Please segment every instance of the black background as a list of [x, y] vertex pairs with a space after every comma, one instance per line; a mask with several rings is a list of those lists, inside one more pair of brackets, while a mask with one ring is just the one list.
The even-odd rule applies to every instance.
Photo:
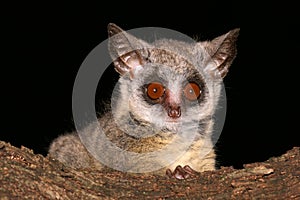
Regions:
[[189, 3], [185, 1], [162, 4], [162, 2], [144, 1], [137, 3], [128, 1], [122, 4], [112, 1], [104, 4], [87, 2], [83, 3], [17, 3], [2, 6], [1, 19], [1, 63], [0, 82], [1, 116], [0, 139], [17, 146], [23, 145], [33, 149], [37, 153], [46, 154], [48, 146], [52, 139], [73, 129], [72, 114], [72, 89], [76, 74], [82, 62], [91, 50], [108, 37], [106, 27], [109, 22], [113, 22], [125, 29], [151, 26], [169, 28], [200, 39], [211, 39], [237, 27], [241, 28], [238, 44], [238, 55], [224, 81], [226, 86], [227, 98], [227, 116], [225, 126], [217, 147], [218, 159], [221, 165], [233, 165], [240, 168], [243, 163], [263, 161], [270, 157], [281, 154], [295, 146], [299, 146], [299, 83], [297, 67], [299, 68], [299, 24], [300, 15], [296, 5], [263, 2], [267, 5], [255, 3], [220, 1]]

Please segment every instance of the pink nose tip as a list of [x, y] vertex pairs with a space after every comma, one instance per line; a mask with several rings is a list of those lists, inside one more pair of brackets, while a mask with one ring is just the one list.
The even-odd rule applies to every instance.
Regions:
[[180, 106], [174, 106], [176, 107], [170, 106], [169, 105], [168, 112], [168, 116], [172, 118], [179, 118], [181, 115], [181, 111]]

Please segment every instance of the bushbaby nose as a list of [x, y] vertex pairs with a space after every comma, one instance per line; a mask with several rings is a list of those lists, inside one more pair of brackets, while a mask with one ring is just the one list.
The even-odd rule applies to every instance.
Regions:
[[181, 115], [181, 111], [180, 106], [169, 106], [168, 109], [168, 116], [172, 118], [179, 118]]

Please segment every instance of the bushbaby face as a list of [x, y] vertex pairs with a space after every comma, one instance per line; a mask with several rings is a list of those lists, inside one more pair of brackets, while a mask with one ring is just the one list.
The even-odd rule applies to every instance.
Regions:
[[201, 108], [205, 108], [205, 102], [208, 90], [200, 74], [197, 70], [185, 69], [179, 73], [175, 66], [171, 66], [149, 63], [144, 65], [141, 69], [136, 72], [133, 79], [126, 77], [121, 77], [120, 81], [125, 82], [128, 87], [127, 89], [120, 90], [124, 104], [128, 104], [130, 116], [137, 122], [150, 125], [156, 127], [156, 129], [174, 131], [178, 130], [184, 124], [191, 123], [195, 123], [201, 119]]
[[235, 56], [236, 50], [230, 46], [235, 44], [230, 42], [236, 40], [238, 29], [217, 38], [210, 42], [200, 42], [188, 43], [176, 40], [160, 39], [150, 44], [131, 35], [125, 32], [114, 24], [110, 24], [108, 28], [110, 39], [109, 48], [116, 70], [121, 75], [117, 89], [112, 99], [115, 103], [116, 110], [115, 115], [116, 120], [121, 127], [127, 124], [132, 124], [132, 129], [136, 129], [136, 126], [149, 127], [154, 132], [165, 130], [173, 132], [179, 132], [177, 130], [199, 128], [203, 120], [208, 121], [211, 119], [220, 96], [222, 78], [226, 75], [229, 66]]

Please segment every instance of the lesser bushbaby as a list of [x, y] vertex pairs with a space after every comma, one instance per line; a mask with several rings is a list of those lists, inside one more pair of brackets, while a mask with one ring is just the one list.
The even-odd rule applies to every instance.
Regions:
[[[143, 172], [143, 168], [161, 166], [156, 170], [151, 173], [163, 174], [180, 179], [186, 178], [192, 173], [196, 171], [200, 172], [215, 169], [215, 153], [213, 147], [212, 137], [214, 122], [213, 116], [217, 109], [221, 96], [222, 82], [236, 55], [236, 42], [240, 29], [235, 29], [210, 41], [203, 41], [191, 43], [170, 39], [160, 39], [150, 43], [135, 37], [114, 24], [108, 24], [109, 43], [108, 49], [114, 64], [115, 70], [121, 75], [111, 100], [112, 108], [97, 119], [104, 133], [111, 143], [123, 151], [136, 153], [140, 155], [136, 160], [120, 159], [119, 155], [112, 155], [105, 150], [106, 144], [98, 141], [99, 130], [92, 125], [88, 126], [84, 131], [89, 133], [89, 148], [83, 145], [77, 133], [66, 134], [59, 137], [52, 142], [49, 151], [49, 156], [73, 168], [81, 168], [92, 167], [100, 170], [105, 166], [92, 155], [91, 151], [102, 149], [100, 153], [111, 160], [118, 166], [122, 166], [129, 171]], [[152, 157], [160, 157], [150, 163], [144, 162], [143, 158], [149, 159], [146, 153], [152, 153], [163, 149], [168, 145], [170, 155], [153, 154]], [[189, 141], [190, 145], [184, 145], [185, 141]], [[175, 154], [177, 158], [172, 159]]]

